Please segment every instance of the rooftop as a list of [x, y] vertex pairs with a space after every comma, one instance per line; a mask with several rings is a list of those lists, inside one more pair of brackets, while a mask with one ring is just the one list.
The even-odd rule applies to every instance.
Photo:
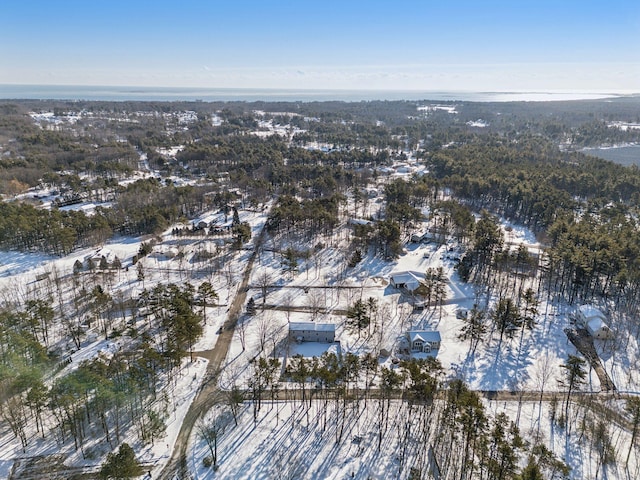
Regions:
[[582, 305], [578, 307], [578, 311], [583, 317], [587, 319], [593, 318], [597, 318], [606, 319], [605, 315], [602, 311], [595, 307], [591, 305]]
[[407, 333], [412, 344], [416, 340], [421, 340], [427, 342], [441, 342], [441, 337], [439, 331], [423, 330], [415, 330], [407, 332]]
[[289, 331], [335, 331], [335, 324], [326, 323], [306, 322], [289, 322]]
[[419, 282], [425, 279], [425, 274], [420, 272], [412, 271], [402, 271], [400, 272], [395, 272], [391, 274], [391, 279], [396, 283], [402, 283]]

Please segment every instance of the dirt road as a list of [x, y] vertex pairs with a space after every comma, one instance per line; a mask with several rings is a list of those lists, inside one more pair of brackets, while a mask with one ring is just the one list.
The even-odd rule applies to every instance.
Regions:
[[255, 242], [253, 251], [249, 259], [235, 296], [229, 309], [228, 315], [213, 349], [205, 352], [201, 352], [202, 356], [209, 360], [206, 374], [199, 392], [193, 401], [184, 419], [173, 449], [170, 459], [160, 475], [160, 479], [186, 479], [190, 478], [187, 466], [186, 456], [189, 438], [199, 418], [216, 404], [222, 395], [217, 385], [217, 379], [222, 365], [227, 355], [233, 336], [235, 327], [245, 305], [249, 281], [257, 253], [265, 237], [265, 231], [264, 227]]

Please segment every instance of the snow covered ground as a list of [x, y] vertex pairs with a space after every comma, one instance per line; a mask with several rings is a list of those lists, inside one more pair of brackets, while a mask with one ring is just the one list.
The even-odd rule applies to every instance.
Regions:
[[[165, 438], [151, 445], [143, 446], [136, 443], [134, 431], [124, 436], [123, 441], [135, 447], [139, 461], [144, 464], [153, 464], [154, 479], [168, 460], [181, 425], [191, 402], [195, 396], [202, 380], [208, 363], [205, 359], [197, 358], [192, 363], [185, 359], [175, 384], [164, 387], [166, 405], [169, 415], [165, 420], [167, 426]], [[42, 440], [40, 436], [34, 433], [25, 452], [23, 452], [18, 440], [9, 432], [4, 431], [0, 440], [0, 478], [9, 478], [15, 459], [52, 455], [61, 455], [65, 457], [64, 465], [76, 467], [86, 467], [89, 471], [99, 469], [103, 456], [110, 452], [108, 444], [88, 438], [83, 446], [86, 458], [83, 458], [80, 450], [74, 451], [73, 442], [59, 443], [53, 440], [53, 435], [49, 435], [48, 440]], [[84, 355], [78, 355], [78, 359], [89, 358], [92, 353], [105, 347], [109, 349], [108, 342], [100, 341], [88, 346]], [[45, 419], [45, 428], [52, 425]]]
[[[261, 355], [268, 356], [275, 354], [284, 362], [291, 354], [318, 355], [329, 348], [329, 344], [303, 344], [288, 348], [285, 340], [288, 322], [307, 321], [335, 323], [342, 352], [362, 353], [371, 351], [377, 354], [383, 348], [394, 353], [398, 336], [412, 326], [440, 331], [443, 344], [436, 354], [449, 378], [462, 378], [473, 389], [514, 391], [534, 391], [557, 392], [561, 400], [564, 391], [559, 383], [564, 371], [560, 367], [570, 354], [578, 354], [562, 330], [570, 325], [569, 315], [575, 307], [556, 303], [544, 296], [540, 300], [536, 327], [522, 336], [500, 341], [496, 331], [472, 350], [470, 342], [457, 338], [464, 322], [455, 315], [458, 310], [469, 310], [480, 299], [491, 306], [496, 299], [480, 298], [474, 286], [461, 282], [455, 270], [449, 245], [407, 244], [403, 255], [392, 263], [368, 257], [352, 270], [344, 268], [345, 259], [338, 250], [327, 248], [300, 262], [298, 274], [284, 273], [278, 253], [263, 251], [252, 279], [250, 292], [259, 308], [263, 300], [259, 276], [267, 273], [275, 285], [268, 289], [265, 311], [244, 319], [244, 350], [238, 335], [234, 338], [221, 382], [223, 389], [233, 384], [244, 386], [250, 374], [249, 361]], [[254, 425], [248, 403], [240, 427], [229, 427], [221, 441], [220, 470], [216, 474], [202, 466], [202, 458], [208, 455], [206, 446], [194, 435], [190, 461], [197, 478], [270, 478], [277, 476], [296, 478], [349, 478], [352, 472], [358, 478], [389, 478], [397, 475], [398, 464], [391, 445], [384, 455], [377, 454], [372, 437], [370, 412], [364, 412], [350, 425], [347, 438], [339, 447], [318, 428], [318, 421], [312, 418], [309, 425], [295, 405], [277, 404]], [[550, 420], [551, 403], [543, 402], [540, 415], [537, 402], [524, 402], [518, 418], [525, 439], [537, 439], [552, 448], [558, 457], [566, 460], [573, 469], [571, 478], [590, 479], [603, 470], [594, 455], [594, 441], [571, 435]], [[389, 276], [394, 272], [410, 270], [419, 271], [442, 266], [448, 279], [446, 304], [441, 308], [415, 310], [409, 305], [406, 294], [389, 286]], [[639, 356], [637, 343], [631, 338], [615, 351], [596, 341], [605, 366], [621, 391], [638, 391], [637, 365]], [[363, 338], [346, 328], [343, 312], [357, 299], [375, 298], [384, 316], [384, 333]], [[532, 251], [540, 251], [541, 247], [532, 233], [523, 227], [502, 220], [506, 243], [516, 249], [520, 243]], [[516, 400], [509, 402], [487, 402], [494, 412], [506, 411], [515, 422], [518, 417]], [[611, 427], [617, 451], [622, 452], [628, 448], [629, 434], [618, 427]], [[583, 390], [598, 392], [600, 387], [597, 376], [590, 369]], [[626, 478], [623, 470], [606, 467], [609, 478]], [[296, 310], [288, 312], [270, 309], [268, 305], [288, 305]], [[390, 358], [380, 357], [380, 363], [391, 367]], [[323, 305], [322, 311], [312, 312], [315, 304]], [[355, 445], [350, 436], [364, 439]], [[640, 467], [632, 463], [632, 472]]]
[[[250, 284], [254, 287], [249, 292], [259, 308], [263, 300], [260, 284], [261, 276], [267, 275], [274, 285], [268, 289], [265, 312], [242, 320], [246, 343], [244, 352], [237, 334], [228, 357], [238, 363], [240, 358], [252, 359], [260, 355], [272, 355], [273, 348], [260, 353], [259, 336], [275, 337], [275, 343], [281, 346], [286, 333], [287, 321], [313, 321], [337, 324], [337, 336], [343, 352], [361, 353], [383, 348], [391, 352], [395, 351], [397, 338], [410, 328], [435, 329], [442, 335], [442, 345], [437, 355], [451, 378], [461, 378], [476, 390], [537, 390], [541, 371], [554, 378], [545, 385], [545, 389], [558, 390], [556, 379], [562, 375], [561, 365], [569, 355], [577, 352], [562, 330], [569, 325], [568, 314], [573, 307], [552, 304], [542, 297], [536, 327], [532, 332], [525, 332], [520, 346], [519, 335], [499, 342], [498, 333], [490, 335], [473, 351], [470, 342], [458, 339], [463, 323], [456, 315], [457, 310], [470, 310], [478, 299], [474, 286], [461, 282], [455, 270], [455, 253], [450, 253], [451, 246], [431, 244], [408, 244], [403, 255], [391, 263], [369, 257], [352, 269], [345, 269], [345, 260], [338, 250], [327, 248], [300, 263], [299, 272], [293, 276], [283, 272], [280, 254], [266, 251], [261, 253]], [[406, 293], [389, 285], [389, 277], [393, 272], [406, 271], [424, 272], [428, 268], [443, 267], [447, 280], [446, 301], [442, 308], [428, 307], [421, 311], [413, 309]], [[344, 311], [357, 299], [376, 298], [385, 328], [381, 340], [375, 334], [368, 340], [346, 329]], [[521, 243], [533, 249], [540, 248], [533, 234], [522, 227], [504, 223], [507, 243], [516, 245]], [[300, 308], [288, 313], [271, 309], [268, 305], [283, 305]], [[594, 373], [589, 378], [589, 390], [598, 391], [600, 385]], [[621, 377], [620, 389], [628, 388], [628, 382]], [[316, 313], [311, 312], [315, 304], [323, 307]], [[286, 348], [277, 352], [285, 360]], [[619, 367], [625, 371], [632, 359]]]
[[[265, 401], [255, 422], [253, 418], [251, 406], [248, 402], [243, 405], [237, 427], [222, 405], [211, 411], [203, 423], [207, 423], [215, 419], [224, 427], [218, 440], [218, 470], [203, 465], [203, 458], [211, 456], [210, 448], [196, 431], [192, 436], [187, 462], [194, 479], [202, 480], [218, 478], [251, 479], [281, 478], [286, 479], [370, 479], [409, 478], [409, 467], [423, 460], [424, 450], [412, 442], [404, 449], [402, 440], [403, 428], [407, 413], [400, 402], [394, 400], [390, 414], [390, 427], [378, 450], [378, 401], [370, 399], [366, 408], [361, 400], [359, 407], [351, 404], [341, 442], [337, 444], [338, 424], [334, 404], [329, 403], [325, 422], [323, 401], [314, 401], [308, 409], [298, 401], [276, 402]], [[557, 420], [564, 400], [560, 394], [555, 408], [552, 402], [525, 401], [520, 404], [515, 399], [511, 401], [484, 400], [486, 412], [494, 416], [503, 412], [517, 424], [523, 438], [532, 444], [545, 444], [557, 457], [565, 460], [571, 469], [570, 478], [589, 480], [597, 478], [640, 478], [640, 462], [637, 456], [631, 455], [629, 465], [630, 477], [623, 467], [628, 452], [631, 434], [613, 424], [597, 425], [586, 409], [574, 402], [570, 407], [570, 429], [560, 426]], [[601, 465], [600, 447], [607, 441], [616, 453], [617, 465]]]
[[[464, 322], [455, 315], [458, 310], [470, 310], [479, 299], [490, 306], [496, 300], [483, 298], [474, 286], [461, 282], [454, 268], [459, 245], [407, 244], [404, 253], [394, 262], [368, 256], [354, 268], [348, 268], [343, 247], [348, 235], [343, 230], [318, 249], [295, 240], [290, 243], [268, 240], [256, 258], [247, 299], [253, 297], [258, 308], [255, 315], [241, 317], [220, 380], [223, 389], [235, 384], [245, 388], [252, 358], [275, 355], [285, 364], [288, 357], [298, 352], [308, 355], [320, 353], [330, 345], [298, 345], [291, 349], [286, 342], [288, 322], [309, 321], [335, 324], [341, 351], [356, 353], [391, 351], [391, 357], [380, 357], [381, 364], [390, 366], [397, 351], [397, 339], [412, 327], [439, 331], [443, 342], [437, 354], [448, 378], [462, 378], [475, 390], [531, 390], [560, 391], [561, 364], [575, 351], [563, 332], [573, 307], [541, 299], [535, 330], [502, 343], [495, 332], [472, 350], [470, 342], [457, 338]], [[353, 472], [361, 478], [389, 478], [398, 467], [393, 455], [381, 456], [373, 450], [367, 429], [369, 412], [364, 412], [350, 428], [346, 440], [338, 447], [308, 426], [300, 412], [290, 412], [292, 405], [276, 405], [254, 426], [250, 412], [242, 417], [240, 426], [228, 430], [221, 445], [221, 469], [215, 478], [271, 478], [276, 469], [295, 472], [298, 464], [317, 476], [292, 478], [345, 478]], [[227, 251], [219, 256], [220, 239], [216, 237], [174, 237], [168, 229], [156, 249], [176, 249], [179, 254], [172, 257], [150, 256], [140, 260], [145, 272], [144, 281], [139, 281], [132, 260], [145, 238], [118, 238], [104, 245], [120, 258], [124, 269], [114, 274], [112, 290], [132, 298], [159, 283], [191, 283], [196, 287], [205, 280], [211, 282], [219, 297], [217, 306], [207, 306], [205, 333], [193, 350], [198, 351], [212, 350], [244, 270], [251, 250]], [[62, 276], [71, 274], [75, 260], [83, 261], [95, 249], [83, 249], [63, 258], [36, 254], [0, 253], [0, 293], [9, 301], [50, 282], [55, 273]], [[207, 361], [198, 359], [192, 366], [186, 362], [174, 395], [175, 401], [165, 439], [139, 452], [143, 461], [156, 463], [154, 473], [158, 473], [169, 454], [186, 408], [198, 389]], [[388, 284], [392, 272], [425, 270], [442, 267], [447, 279], [445, 305], [414, 311], [408, 294]], [[597, 344], [605, 366], [620, 391], [640, 392], [638, 343], [630, 336], [620, 345]], [[346, 327], [344, 311], [358, 299], [377, 300], [377, 329], [359, 335]], [[515, 247], [521, 243], [531, 250], [541, 250], [534, 235], [526, 229], [503, 221], [506, 243]], [[72, 364], [122, 347], [116, 341], [95, 339], [73, 354]], [[18, 443], [8, 431], [0, 439], [4, 447], [0, 452], [0, 476], [11, 468], [12, 461], [19, 453]], [[285, 272], [281, 251], [291, 244], [298, 249], [310, 248], [309, 258], [300, 257], [297, 273]], [[206, 447], [195, 439], [191, 461], [198, 478], [213, 478], [211, 471], [200, 468]], [[250, 222], [254, 238], [267, 220], [265, 212], [240, 211], [240, 220]], [[51, 445], [36, 441], [29, 445], [27, 456], [50, 451]], [[585, 390], [599, 391], [597, 376], [590, 371]], [[83, 464], [70, 452], [69, 464]], [[363, 437], [362, 443], [352, 443], [351, 436]], [[268, 282], [265, 298], [261, 285]], [[213, 253], [216, 260], [205, 259]], [[575, 478], [593, 478], [586, 474]], [[552, 428], [541, 429], [552, 434]]]
[[[169, 228], [161, 237], [157, 250], [176, 248], [179, 254], [172, 258], [149, 255], [133, 266], [132, 258], [139, 253], [141, 243], [152, 239], [122, 237], [113, 239], [104, 245], [104, 249], [120, 259], [123, 268], [119, 271], [95, 272], [84, 271], [76, 278], [79, 283], [103, 283], [113, 298], [136, 298], [144, 288], [150, 289], [159, 284], [191, 282], [196, 289], [204, 281], [209, 281], [218, 295], [218, 306], [207, 306], [204, 334], [194, 348], [195, 352], [213, 349], [217, 338], [217, 332], [227, 317], [229, 300], [233, 298], [251, 250], [217, 252], [221, 237], [175, 237]], [[70, 279], [76, 261], [85, 262], [86, 258], [95, 254], [96, 248], [79, 249], [66, 257], [58, 257], [32, 253], [0, 252], [0, 294], [3, 301], [21, 303], [27, 298], [46, 292], [56, 292], [56, 278], [66, 282], [61, 290], [63, 296], [71, 295]], [[140, 462], [153, 465], [154, 479], [167, 461], [186, 412], [200, 387], [208, 361], [196, 355], [193, 364], [185, 358], [175, 384], [159, 386], [164, 396], [162, 409], [168, 412], [166, 436], [152, 445], [144, 446], [137, 442], [133, 430], [122, 439], [134, 446]], [[35, 431], [35, 425], [26, 433], [30, 443], [23, 453], [19, 441], [8, 429], [0, 431], [0, 478], [7, 478], [16, 458], [26, 458], [42, 455], [59, 454], [66, 457], [65, 464], [74, 467], [98, 468], [109, 449], [108, 445], [89, 440], [84, 447], [87, 458], [83, 459], [81, 453], [74, 450], [73, 441], [57, 444], [52, 432], [44, 442]], [[61, 326], [55, 325], [50, 336], [52, 345], [62, 341], [61, 350], [70, 361], [56, 376], [57, 378], [70, 372], [83, 361], [92, 359], [100, 354], [108, 357], [126, 346], [127, 336], [105, 340], [95, 327], [87, 332], [78, 351], [71, 342], [63, 340], [65, 335]], [[258, 234], [266, 219], [266, 213], [240, 211], [240, 220], [250, 222], [254, 236]], [[142, 282], [137, 277], [138, 264], [142, 265], [145, 274]]]

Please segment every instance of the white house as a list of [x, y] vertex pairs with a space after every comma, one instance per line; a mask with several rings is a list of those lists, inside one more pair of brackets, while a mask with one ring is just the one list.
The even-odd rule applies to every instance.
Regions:
[[299, 343], [306, 342], [314, 342], [331, 343], [335, 341], [335, 324], [311, 322], [289, 322], [289, 340]]
[[152, 252], [149, 256], [159, 259], [171, 259], [176, 257], [180, 253], [178, 248], [172, 247], [166, 248], [160, 248]]
[[599, 339], [603, 340], [610, 339], [614, 337], [614, 333], [604, 321], [600, 318], [593, 318], [589, 320], [586, 326], [587, 331], [589, 332], [594, 339]]
[[101, 247], [92, 253], [84, 257], [85, 262], [93, 264], [94, 267], [98, 267], [101, 262], [103, 257], [108, 263], [112, 263], [115, 257], [113, 253], [109, 248]]
[[390, 283], [393, 287], [406, 290], [410, 292], [414, 292], [420, 285], [422, 281], [424, 281], [426, 277], [424, 273], [417, 272], [413, 271], [406, 271], [402, 272], [398, 272], [394, 273], [390, 276]]
[[200, 229], [208, 228], [216, 223], [218, 219], [218, 215], [214, 214], [210, 214], [195, 220], [194, 219], [193, 224], [194, 226]]
[[412, 243], [429, 243], [437, 240], [437, 234], [431, 231], [425, 231], [419, 232], [411, 235], [410, 239]]
[[605, 314], [602, 311], [595, 307], [590, 305], [583, 305], [578, 308], [576, 314], [578, 324], [585, 329], [596, 339], [608, 339], [614, 336], [613, 332], [605, 322], [606, 318]]
[[406, 336], [408, 341], [410, 353], [429, 353], [440, 348], [441, 342], [441, 337], [439, 331], [423, 330], [414, 330], [406, 332]]

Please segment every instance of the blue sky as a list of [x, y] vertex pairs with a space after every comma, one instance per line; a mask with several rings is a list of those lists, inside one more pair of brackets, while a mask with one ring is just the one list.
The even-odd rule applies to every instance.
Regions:
[[640, 1], [513, 0], [507, 1], [476, 0], [298, 1], [93, 0], [1, 0], [0, 5], [0, 83], [39, 84], [273, 88], [506, 91], [640, 91]]

